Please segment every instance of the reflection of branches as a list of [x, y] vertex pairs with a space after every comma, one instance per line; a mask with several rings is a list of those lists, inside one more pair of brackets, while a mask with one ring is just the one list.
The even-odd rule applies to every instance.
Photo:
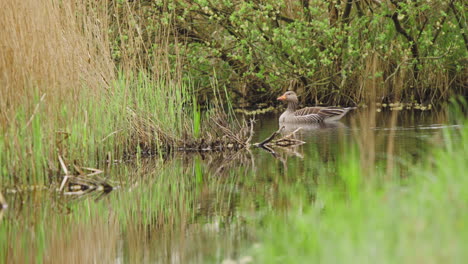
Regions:
[[278, 139], [275, 139], [281, 132], [285, 127], [283, 125], [282, 127], [260, 143], [255, 143], [254, 146], [258, 147], [267, 151], [274, 157], [280, 161], [281, 161], [286, 170], [286, 159], [281, 156], [276, 152], [274, 148], [276, 147], [281, 149], [289, 155], [294, 155], [302, 158], [302, 155], [298, 152], [296, 148], [306, 142], [295, 138], [297, 132], [301, 130], [301, 126], [292, 132]]
[[[224, 171], [229, 171], [228, 168], [235, 167], [239, 165], [240, 164], [246, 164], [253, 163], [250, 165], [254, 166], [254, 162], [253, 157], [249, 151], [240, 150], [228, 156], [224, 156], [222, 160], [221, 161], [211, 162], [209, 165], [218, 167], [217, 168], [213, 173], [214, 175], [218, 175], [220, 174]], [[250, 154], [250, 160], [246, 154]]]
[[301, 127], [298, 128], [284, 137], [277, 139], [275, 139], [276, 136], [281, 133], [281, 132], [284, 128], [284, 126], [282, 127], [260, 143], [255, 143], [254, 145], [261, 148], [270, 147], [270, 148], [276, 146], [285, 147], [296, 146], [304, 144], [306, 142], [296, 139], [295, 137], [296, 133], [301, 130]]
[[[59, 155], [58, 157], [62, 170], [64, 174], [62, 182], [58, 191], [66, 195], [74, 195], [81, 196], [92, 193], [98, 191], [100, 194], [97, 199], [99, 199], [113, 190], [114, 188], [109, 184], [107, 179], [104, 179], [98, 176], [100, 174], [104, 172], [98, 169], [82, 167], [77, 166], [73, 165], [77, 173], [76, 175], [72, 175], [70, 171], [67, 167], [65, 162], [63, 158]], [[89, 173], [85, 173], [85, 171], [89, 171]]]
[[[297, 148], [306, 142], [295, 138], [297, 132], [299, 132], [303, 127], [299, 127], [292, 132], [278, 139], [275, 139], [281, 132], [285, 127], [283, 125], [281, 128], [273, 133], [268, 137], [264, 140], [259, 143], [255, 143], [254, 146], [258, 147], [266, 151], [271, 154], [274, 158], [278, 160], [282, 163], [285, 170], [287, 170], [287, 156], [296, 156], [303, 159], [303, 154], [299, 153]], [[276, 152], [279, 148], [280, 152]], [[285, 153], [287, 155], [281, 155]]]

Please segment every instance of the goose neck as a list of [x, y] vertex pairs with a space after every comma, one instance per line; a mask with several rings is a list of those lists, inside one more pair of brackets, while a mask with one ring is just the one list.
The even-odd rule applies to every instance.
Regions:
[[293, 112], [297, 110], [298, 106], [298, 102], [296, 101], [289, 101], [287, 107], [287, 111], [291, 111]]

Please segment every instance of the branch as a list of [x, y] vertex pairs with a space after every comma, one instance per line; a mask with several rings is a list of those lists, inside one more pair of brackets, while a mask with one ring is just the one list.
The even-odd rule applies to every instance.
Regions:
[[402, 26], [398, 18], [399, 13], [400, 9], [399, 10], [400, 6], [397, 1], [393, 0], [390, 1], [395, 5], [396, 9], [396, 11], [390, 16], [388, 15], [386, 16], [391, 18], [394, 24], [396, 31], [406, 38], [410, 45], [413, 58], [413, 59], [417, 60], [413, 67], [413, 76], [416, 81], [418, 78], [418, 72], [419, 74], [418, 66], [420, 63], [419, 53], [418, 46], [416, 42], [413, 37], [409, 34], [407, 32]]
[[[440, 25], [435, 34], [433, 38], [432, 43], [434, 44], [438, 37], [445, 23], [447, 16], [447, 15], [443, 17], [439, 25]], [[450, 9], [452, 4], [455, 0], [451, 0], [451, 1], [447, 7], [446, 11], [445, 9], [445, 14], [447, 14]]]
[[284, 126], [281, 127], [281, 128], [273, 133], [267, 138], [261, 142], [259, 143], [258, 143], [253, 144], [258, 147], [261, 147], [267, 144], [275, 138], [284, 128]]
[[351, 12], [353, 1], [354, 0], [347, 0], [344, 12], [343, 11], [342, 19], [343, 23], [348, 24], [349, 24], [350, 19], [349, 17]]
[[468, 37], [464, 28], [462, 18], [458, 11], [452, 1], [450, 4], [451, 9], [452, 9], [456, 19], [461, 32], [461, 34], [464, 40], [467, 51], [468, 49]]
[[355, 4], [357, 9], [358, 16], [360, 17], [364, 16], [364, 13], [360, 4], [360, 0], [356, 1], [355, 0]]
[[267, 149], [267, 150], [274, 146], [286, 147], [300, 145], [304, 144], [306, 142], [293, 138], [296, 134], [297, 132], [301, 130], [301, 126], [289, 134], [279, 139], [275, 140], [275, 137], [284, 129], [284, 125], [282, 127], [260, 143], [255, 143], [254, 146], [262, 148]]
[[303, 10], [304, 15], [307, 22], [310, 22], [311, 20], [309, 8], [310, 2], [310, 0], [301, 0], [301, 2]]

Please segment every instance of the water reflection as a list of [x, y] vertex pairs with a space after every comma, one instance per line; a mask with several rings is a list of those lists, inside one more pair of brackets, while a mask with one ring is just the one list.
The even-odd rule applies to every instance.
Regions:
[[[149, 262], [178, 263], [220, 263], [226, 259], [242, 259], [241, 252], [257, 241], [255, 230], [266, 213], [273, 211], [278, 214], [286, 213], [293, 204], [296, 208], [314, 202], [317, 186], [321, 184], [331, 185], [337, 182], [335, 161], [346, 145], [355, 142], [356, 136], [367, 130], [375, 133], [377, 158], [385, 161], [388, 137], [395, 139], [395, 155], [411, 162], [418, 157], [436, 136], [445, 122], [442, 115], [401, 114], [397, 120], [394, 134], [389, 130], [390, 116], [380, 113], [377, 118], [375, 128], [356, 125], [352, 115], [337, 123], [319, 124], [303, 127], [296, 137], [308, 143], [303, 145], [276, 149], [276, 157], [260, 149], [253, 148], [249, 151], [179, 153], [166, 160], [152, 159], [138, 159], [128, 163], [116, 165], [107, 170], [104, 177], [120, 188], [96, 201], [87, 197], [77, 200], [58, 194], [54, 188], [6, 195], [9, 206], [0, 225], [0, 232], [3, 238], [0, 244], [0, 254], [6, 263], [28, 263], [34, 260], [50, 263], [54, 262], [145, 263]], [[276, 116], [265, 116], [258, 121], [253, 142], [259, 142], [278, 130], [278, 120]], [[288, 126], [283, 133], [294, 131], [298, 127]]]

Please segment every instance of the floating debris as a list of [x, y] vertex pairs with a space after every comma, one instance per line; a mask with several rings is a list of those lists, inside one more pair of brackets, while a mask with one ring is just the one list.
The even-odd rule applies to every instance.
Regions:
[[383, 108], [388, 108], [392, 111], [410, 110], [414, 110], [428, 111], [432, 109], [432, 104], [425, 104], [414, 102], [407, 103], [399, 102], [388, 103], [390, 104], [382, 103], [377, 103], [375, 104], [377, 108], [376, 110], [377, 112], [381, 112]]
[[255, 143], [254, 146], [261, 148], [269, 152], [274, 155], [276, 154], [276, 153], [273, 148], [274, 147], [290, 147], [297, 146], [307, 143], [303, 141], [295, 138], [297, 132], [301, 130], [301, 126], [292, 132], [278, 139], [275, 139], [281, 132], [285, 127], [283, 125], [282, 127], [260, 143]]
[[59, 154], [58, 157], [62, 170], [64, 173], [63, 179], [59, 188], [57, 191], [61, 192], [65, 195], [74, 195], [81, 196], [96, 191], [101, 193], [106, 194], [114, 190], [114, 187], [109, 184], [107, 180], [100, 177], [98, 175], [103, 173], [104, 171], [98, 169], [85, 167], [81, 167], [73, 165], [78, 174], [73, 176], [68, 169], [62, 157]]
[[270, 112], [274, 112], [276, 109], [272, 106], [269, 107], [260, 109], [250, 110], [240, 108], [236, 109], [235, 108], [235, 112], [243, 114], [247, 116], [253, 116], [259, 114], [264, 114]]
[[195, 152], [214, 151], [229, 151], [231, 150], [236, 151], [242, 149], [247, 149], [250, 147], [250, 143], [253, 136], [253, 125], [255, 121], [252, 117], [248, 124], [245, 120], [241, 126], [239, 123], [239, 129], [234, 132], [226, 121], [221, 118], [213, 118], [212, 122], [218, 131], [222, 132], [222, 136], [213, 136], [209, 134], [205, 137], [197, 140], [191, 139], [193, 140], [182, 141], [177, 149], [179, 151]]

